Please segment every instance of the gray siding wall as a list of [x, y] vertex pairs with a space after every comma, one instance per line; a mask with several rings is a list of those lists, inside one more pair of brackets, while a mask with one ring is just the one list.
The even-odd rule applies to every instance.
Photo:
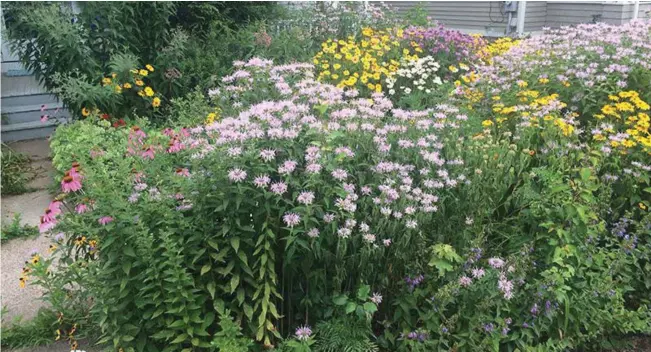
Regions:
[[405, 1], [403, 2], [391, 1], [384, 2], [392, 7], [399, 13], [405, 13], [415, 7], [420, 5], [434, 19], [447, 26], [467, 32], [484, 32], [489, 27], [503, 32], [506, 27], [508, 19], [507, 15], [502, 15], [502, 8], [503, 6], [501, 1], [476, 1], [466, 2], [444, 1]]
[[[627, 21], [624, 17], [624, 8], [628, 9], [629, 5], [625, 4], [586, 3], [568, 2], [547, 2], [547, 17], [546, 26], [551, 27], [556, 27], [566, 25], [572, 25], [582, 23], [589, 23], [593, 21], [593, 16], [601, 16], [600, 22], [615, 24], [621, 24]], [[630, 11], [632, 15], [632, 4]]]
[[542, 27], [544, 27], [547, 19], [547, 1], [527, 1], [526, 6], [525, 15], [525, 19], [524, 32], [532, 32], [541, 31]]

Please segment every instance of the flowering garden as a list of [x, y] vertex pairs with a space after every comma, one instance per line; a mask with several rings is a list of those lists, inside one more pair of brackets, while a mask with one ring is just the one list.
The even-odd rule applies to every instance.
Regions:
[[[369, 21], [349, 27], [309, 27], [320, 40], [302, 62], [272, 54], [235, 58], [231, 68], [208, 87], [171, 100], [152, 83], [161, 68], [147, 62], [103, 75], [95, 84], [121, 100], [113, 106], [79, 102], [77, 121], [59, 126], [51, 141], [60, 194], [41, 217], [40, 231], [53, 238], [50, 253], [35, 253], [25, 266], [18, 284], [41, 285], [58, 319], [55, 334], [76, 348], [78, 333], [97, 334], [100, 342], [120, 351], [548, 351], [599, 348], [601, 342], [620, 336], [650, 334], [651, 244], [651, 136], [650, 132], [651, 74], [651, 22], [641, 20], [618, 26], [595, 24], [547, 30], [543, 35], [517, 40], [466, 35], [434, 23], [419, 27], [387, 19], [384, 9], [372, 7]], [[258, 30], [252, 39], [269, 51], [275, 36]]]

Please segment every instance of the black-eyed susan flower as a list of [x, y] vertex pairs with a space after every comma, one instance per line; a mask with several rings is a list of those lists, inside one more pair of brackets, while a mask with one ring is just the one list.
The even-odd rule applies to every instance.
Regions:
[[138, 73], [142, 76], [146, 77], [148, 74], [150, 72], [144, 69], [140, 69]]
[[153, 90], [151, 87], [148, 86], [144, 88], [145, 95], [150, 97], [154, 95], [154, 91]]
[[86, 107], [82, 108], [81, 112], [82, 116], [86, 117], [90, 115], [90, 109], [89, 111]]
[[147, 67], [145, 68], [151, 72], [154, 72], [154, 67], [152, 65], [148, 64], [144, 67]]
[[155, 97], [152, 102], [152, 106], [155, 107], [159, 107], [161, 103], [161, 102], [160, 98], [156, 97]]

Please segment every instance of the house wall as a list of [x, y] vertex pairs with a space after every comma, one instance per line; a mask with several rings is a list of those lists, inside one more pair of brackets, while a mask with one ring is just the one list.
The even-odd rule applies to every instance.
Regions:
[[545, 25], [547, 18], [547, 1], [527, 1], [526, 6], [525, 15], [524, 32], [530, 32], [541, 31]]
[[445, 25], [465, 32], [484, 33], [490, 28], [503, 33], [507, 24], [508, 16], [502, 12], [503, 2], [499, 1], [476, 1], [466, 2], [444, 1], [429, 1], [431, 2], [407, 1], [402, 2], [394, 1], [384, 2], [392, 7], [399, 13], [403, 14], [417, 6], [421, 6], [434, 19]]

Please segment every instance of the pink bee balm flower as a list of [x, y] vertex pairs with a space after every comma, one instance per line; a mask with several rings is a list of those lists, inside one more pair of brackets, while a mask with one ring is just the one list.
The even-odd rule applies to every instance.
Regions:
[[317, 228], [313, 228], [309, 230], [307, 234], [309, 237], [314, 238], [319, 237], [320, 232]]
[[266, 188], [269, 184], [271, 180], [268, 175], [263, 175], [256, 177], [253, 181], [257, 188]]
[[98, 219], [98, 223], [102, 225], [106, 225], [114, 220], [112, 217], [108, 216], [105, 216]]
[[391, 245], [392, 241], [391, 239], [387, 239], [383, 240], [383, 243], [385, 247], [389, 247]]
[[488, 261], [489, 265], [494, 268], [497, 269], [501, 268], [505, 263], [504, 260], [503, 260], [499, 258], [489, 258]]
[[299, 224], [300, 222], [300, 215], [299, 215], [295, 213], [287, 213], [283, 216], [283, 220], [285, 224], [289, 227], [294, 227], [294, 226]]
[[75, 211], [79, 214], [81, 214], [87, 212], [89, 209], [87, 205], [83, 203], [79, 203], [75, 208]]
[[231, 182], [236, 182], [234, 183], [240, 182], [246, 179], [247, 174], [244, 170], [237, 168], [236, 168], [229, 170], [228, 177]]
[[459, 280], [459, 282], [460, 286], [465, 287], [467, 287], [471, 285], [472, 283], [472, 279], [466, 276], [462, 276]]
[[80, 180], [76, 178], [69, 174], [65, 176], [61, 182], [61, 187], [63, 192], [68, 193], [77, 191], [81, 189], [82, 187]]
[[280, 195], [284, 194], [287, 190], [288, 188], [286, 183], [282, 182], [274, 182], [276, 183], [272, 183], [270, 188], [273, 193]]
[[301, 192], [297, 198], [297, 201], [302, 204], [307, 205], [313, 204], [312, 203], [315, 197], [313, 192]]
[[307, 326], [304, 326], [297, 328], [295, 334], [297, 339], [302, 341], [306, 341], [310, 338], [312, 334], [312, 330]]
[[370, 299], [371, 301], [377, 305], [378, 305], [382, 302], [383, 298], [379, 293], [375, 292]]
[[341, 181], [345, 180], [348, 176], [347, 172], [345, 170], [341, 169], [335, 169], [331, 174], [334, 179]]

